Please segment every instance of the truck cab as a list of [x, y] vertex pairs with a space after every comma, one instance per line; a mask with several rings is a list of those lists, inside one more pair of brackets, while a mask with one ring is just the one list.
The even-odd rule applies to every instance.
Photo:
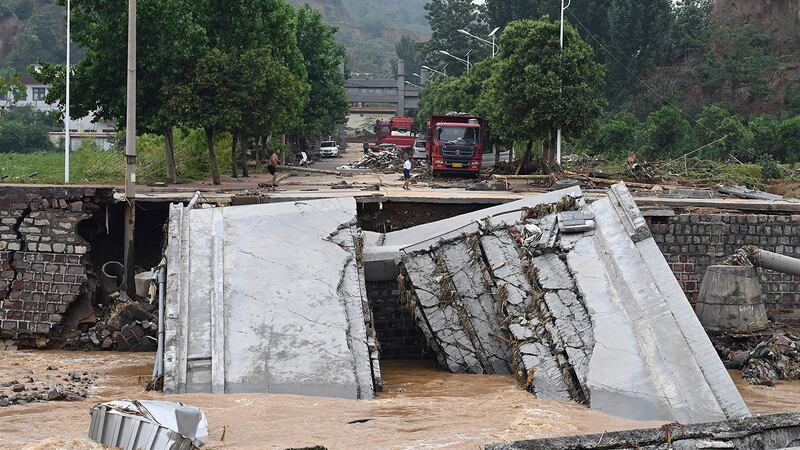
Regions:
[[480, 173], [484, 149], [488, 140], [486, 123], [485, 119], [479, 117], [459, 114], [449, 114], [445, 115], [434, 115], [429, 118], [426, 143], [426, 151], [433, 173], [439, 173], [449, 171], [457, 172]]

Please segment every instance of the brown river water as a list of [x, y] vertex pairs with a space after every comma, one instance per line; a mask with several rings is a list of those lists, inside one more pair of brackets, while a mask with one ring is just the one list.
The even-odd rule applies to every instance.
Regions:
[[[0, 353], [0, 383], [29, 375], [45, 381], [48, 376], [58, 377], [46, 367], [57, 367], [59, 373], [74, 371], [97, 376], [88, 400], [81, 402], [50, 402], [0, 408], [0, 449], [52, 450], [57, 449], [98, 449], [103, 448], [85, 438], [89, 424], [89, 408], [97, 402], [123, 398], [175, 400], [201, 407], [206, 411], [211, 435], [206, 449], [276, 449], [321, 445], [331, 449], [387, 448], [398, 449], [481, 448], [484, 443], [508, 440], [578, 434], [655, 426], [661, 423], [634, 421], [611, 416], [571, 403], [539, 400], [519, 388], [512, 377], [451, 374], [437, 369], [429, 362], [385, 361], [382, 366], [386, 389], [376, 400], [362, 401], [288, 395], [244, 394], [218, 396], [195, 394], [164, 397], [159, 393], [144, 393], [143, 388], [151, 372], [153, 353], [100, 353], [49, 351]], [[800, 410], [800, 383], [784, 383], [774, 388], [753, 387], [741, 382], [737, 373], [731, 372], [753, 413], [760, 414]]]

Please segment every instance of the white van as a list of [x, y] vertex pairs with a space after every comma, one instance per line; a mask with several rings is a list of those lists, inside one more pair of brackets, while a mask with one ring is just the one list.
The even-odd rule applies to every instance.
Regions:
[[413, 159], [426, 159], [426, 141], [421, 139], [417, 139], [414, 144], [413, 149]]

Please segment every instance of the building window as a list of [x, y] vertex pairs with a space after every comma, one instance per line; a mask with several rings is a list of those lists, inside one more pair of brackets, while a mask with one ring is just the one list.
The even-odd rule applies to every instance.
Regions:
[[32, 101], [44, 101], [45, 99], [46, 93], [47, 91], [45, 87], [33, 87], [32, 90]]

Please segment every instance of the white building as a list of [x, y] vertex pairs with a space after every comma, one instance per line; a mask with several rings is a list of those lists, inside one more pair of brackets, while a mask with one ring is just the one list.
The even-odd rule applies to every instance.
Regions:
[[[103, 150], [109, 150], [117, 136], [117, 131], [114, 123], [105, 121], [92, 122], [92, 115], [78, 119], [73, 118], [70, 122], [70, 147], [73, 151], [80, 147], [81, 143], [84, 139], [94, 140]], [[59, 110], [58, 105], [50, 105], [45, 102], [45, 97], [48, 91], [48, 86], [34, 79], [26, 73], [21, 75], [22, 81], [26, 88], [26, 98], [17, 102], [14, 106], [29, 106], [37, 110], [47, 112]], [[63, 145], [64, 132], [63, 121], [49, 133], [49, 139], [57, 145]]]

